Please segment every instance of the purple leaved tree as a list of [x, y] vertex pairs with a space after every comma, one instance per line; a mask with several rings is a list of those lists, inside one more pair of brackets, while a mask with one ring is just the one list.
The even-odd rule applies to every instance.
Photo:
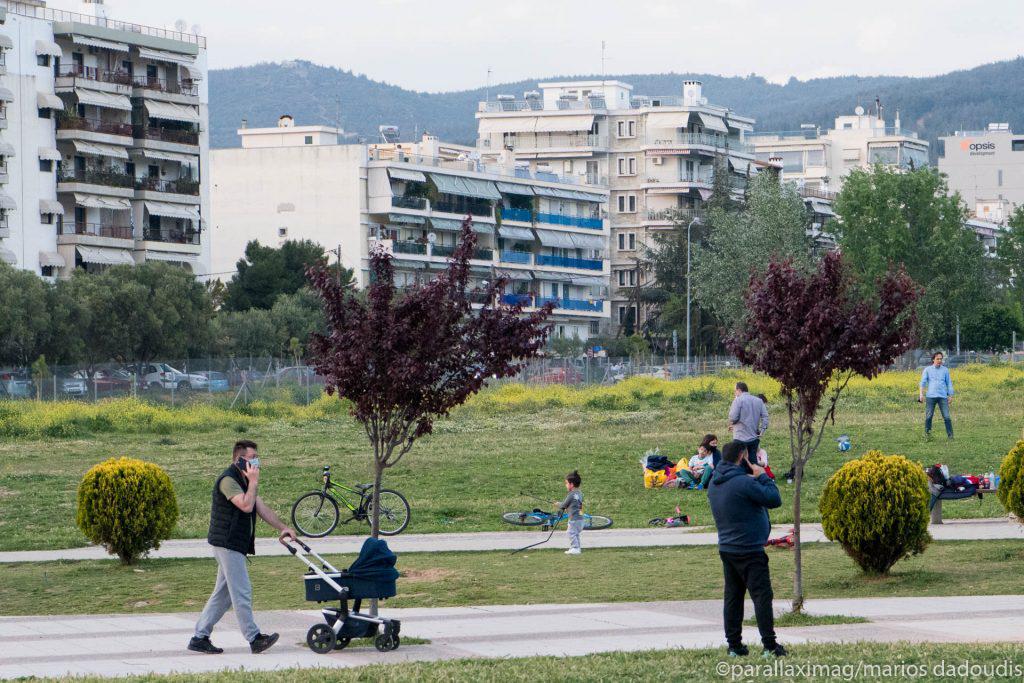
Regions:
[[[834, 418], [838, 399], [853, 375], [873, 378], [913, 345], [916, 323], [915, 304], [920, 290], [902, 269], [890, 272], [874, 284], [874, 291], [865, 294], [855, 286], [847, 266], [839, 254], [829, 253], [821, 260], [816, 271], [806, 274], [797, 271], [790, 262], [772, 262], [763, 276], [752, 276], [746, 298], [748, 317], [744, 325], [726, 342], [740, 361], [777, 380], [788, 410], [791, 452], [795, 476], [794, 506], [795, 562], [793, 612], [801, 612], [804, 602], [800, 537], [801, 491], [805, 466], [820, 444], [826, 424]], [[818, 416], [824, 400], [825, 414]]]
[[[550, 329], [544, 324], [551, 311], [551, 306], [524, 315], [519, 307], [500, 304], [502, 282], [499, 278], [473, 290], [469, 286], [469, 264], [476, 242], [469, 217], [462, 224], [461, 241], [446, 268], [431, 282], [399, 291], [395, 286], [391, 256], [378, 247], [370, 253], [370, 283], [364, 296], [339, 286], [333, 274], [321, 266], [309, 268], [308, 275], [323, 304], [328, 334], [312, 336], [309, 346], [314, 367], [325, 379], [326, 391], [351, 401], [351, 413], [363, 426], [373, 451], [374, 483], [372, 506], [372, 537], [379, 535], [379, 495], [383, 471], [398, 464], [419, 437], [430, 434], [435, 419], [444, 416], [482, 388], [488, 378], [513, 376], [521, 369], [523, 361], [536, 355], [544, 346]], [[471, 304], [480, 303], [482, 307], [474, 310]]]

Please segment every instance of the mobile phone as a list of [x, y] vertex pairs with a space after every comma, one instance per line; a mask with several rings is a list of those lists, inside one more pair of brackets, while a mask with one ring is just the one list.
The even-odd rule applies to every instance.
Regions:
[[753, 470], [750, 464], [749, 459], [749, 453], [745, 453], [741, 460], [740, 465], [744, 471], [748, 474], [753, 474]]

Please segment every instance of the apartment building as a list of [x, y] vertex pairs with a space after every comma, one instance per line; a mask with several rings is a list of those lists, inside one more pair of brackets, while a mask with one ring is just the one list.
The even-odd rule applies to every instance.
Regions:
[[698, 81], [683, 82], [681, 94], [661, 96], [634, 95], [632, 85], [616, 80], [541, 83], [520, 99], [507, 94], [478, 104], [478, 148], [483, 158], [514, 166], [527, 173], [556, 173], [588, 182], [607, 183], [610, 191], [608, 210], [611, 234], [612, 330], [641, 327], [652, 313], [636, 296], [638, 289], [651, 284], [651, 276], [642, 265], [644, 248], [653, 244], [655, 233], [671, 228], [676, 220], [687, 222], [699, 217], [704, 203], [710, 196], [716, 159], [729, 171], [732, 186], [739, 192], [755, 169], [753, 147], [744, 139], [753, 128], [754, 120], [722, 107], [709, 104]]
[[323, 126], [296, 126], [290, 117], [282, 117], [277, 128], [241, 128], [241, 148], [212, 151], [213, 274], [228, 279], [249, 240], [276, 246], [286, 239], [312, 239], [330, 250], [339, 249], [342, 263], [355, 271], [359, 287], [369, 284], [369, 253], [378, 246], [392, 253], [398, 287], [425, 282], [445, 268], [459, 241], [462, 222], [469, 215], [478, 240], [470, 268], [474, 285], [501, 276], [508, 280], [502, 299], [531, 311], [550, 301], [556, 306], [552, 320], [555, 335], [584, 340], [601, 332], [608, 325], [609, 231], [600, 209], [608, 202], [608, 190], [583, 178], [483, 162], [473, 147], [444, 143], [429, 135], [410, 143], [339, 144], [340, 130]]
[[0, 0], [0, 168], [0, 260], [47, 277], [69, 277], [75, 268], [95, 271], [114, 265], [162, 261], [182, 266], [201, 276], [209, 269], [209, 244], [203, 238], [203, 215], [208, 214], [209, 196], [204, 170], [208, 161], [206, 55], [205, 38], [199, 35], [121, 22], [108, 17], [103, 0], [85, 0], [79, 13], [53, 9], [41, 2]]
[[804, 124], [799, 131], [761, 132], [747, 136], [755, 149], [756, 158], [760, 161], [774, 160], [781, 164], [782, 180], [796, 183], [811, 199], [817, 193], [819, 199], [829, 200], [841, 189], [844, 178], [854, 169], [867, 169], [877, 164], [900, 168], [918, 168], [928, 165], [929, 143], [918, 138], [915, 132], [902, 130], [898, 110], [893, 126], [887, 126], [881, 115], [880, 105], [876, 105], [875, 113], [866, 113], [863, 107], [857, 107], [854, 114], [837, 116], [834, 128], [823, 131], [812, 124]]
[[958, 191], [969, 207], [984, 207], [1002, 201], [1008, 202], [1011, 210], [1024, 204], [1024, 134], [1015, 134], [1006, 123], [990, 123], [985, 130], [961, 130], [947, 136], [941, 136], [938, 141], [938, 169], [947, 176], [950, 191]]

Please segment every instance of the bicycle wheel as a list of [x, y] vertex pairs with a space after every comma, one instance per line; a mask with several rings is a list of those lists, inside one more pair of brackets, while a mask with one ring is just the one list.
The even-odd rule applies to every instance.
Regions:
[[[379, 493], [380, 508], [379, 523], [379, 534], [386, 536], [393, 536], [402, 532], [407, 526], [411, 517], [411, 509], [403, 495], [396, 491], [382, 488]], [[372, 524], [372, 498], [367, 503], [366, 512], [368, 521]]]
[[294, 528], [303, 535], [313, 538], [320, 538], [329, 535], [336, 527], [339, 521], [339, 509], [336, 501], [319, 490], [305, 494], [293, 504], [291, 517]]
[[518, 526], [530, 526], [528, 527], [539, 526], [545, 522], [548, 516], [531, 511], [526, 512], [509, 512], [502, 515], [504, 521], [510, 524]]
[[585, 515], [584, 524], [584, 529], [595, 530], [605, 529], [611, 527], [613, 523], [611, 518], [598, 515]]

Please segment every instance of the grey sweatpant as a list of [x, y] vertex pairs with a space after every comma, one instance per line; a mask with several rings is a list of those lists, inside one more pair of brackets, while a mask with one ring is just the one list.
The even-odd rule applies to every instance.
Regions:
[[196, 625], [195, 636], [200, 638], [209, 637], [213, 629], [229, 608], [233, 607], [241, 631], [246, 640], [251, 642], [260, 632], [254, 620], [252, 608], [252, 590], [246, 564], [246, 556], [239, 552], [214, 546], [213, 551], [218, 564], [218, 570], [214, 589]]
[[584, 519], [570, 520], [568, 522], [567, 530], [570, 541], [570, 548], [580, 549], [580, 534], [584, 527]]

